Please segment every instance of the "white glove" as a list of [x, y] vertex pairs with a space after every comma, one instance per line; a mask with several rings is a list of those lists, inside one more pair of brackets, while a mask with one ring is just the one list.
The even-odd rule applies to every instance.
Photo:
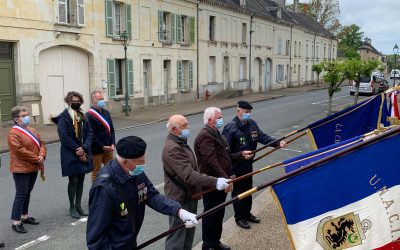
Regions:
[[230, 181], [229, 179], [223, 178], [219, 178], [217, 179], [216, 188], [218, 190], [224, 190], [229, 187], [230, 184], [226, 182]]
[[191, 228], [196, 226], [198, 223], [197, 219], [196, 218], [196, 214], [191, 213], [183, 209], [180, 209], [179, 212], [179, 218], [185, 223], [185, 227], [187, 228]]

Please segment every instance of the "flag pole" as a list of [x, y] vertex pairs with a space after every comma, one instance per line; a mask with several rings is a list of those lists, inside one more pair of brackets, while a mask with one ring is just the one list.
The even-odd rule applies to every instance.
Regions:
[[[400, 127], [394, 129], [377, 136], [370, 139], [354, 145], [342, 151], [340, 151], [321, 159], [314, 162], [302, 168], [293, 171], [288, 174], [262, 184], [238, 195], [229, 200], [214, 207], [195, 217], [199, 220], [239, 200], [241, 200], [253, 194], [254, 193], [266, 188], [277, 183], [285, 180], [292, 177], [308, 171], [324, 163], [328, 162], [344, 155], [352, 152], [364, 146], [371, 144], [375, 142], [400, 133]], [[147, 241], [137, 247], [137, 249], [141, 249], [170, 234], [184, 227], [184, 223], [180, 223], [182, 224], [172, 228], [165, 232]]]

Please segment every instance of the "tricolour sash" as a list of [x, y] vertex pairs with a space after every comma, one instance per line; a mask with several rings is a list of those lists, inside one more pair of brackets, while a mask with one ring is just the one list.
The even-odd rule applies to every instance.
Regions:
[[88, 112], [94, 116], [98, 121], [100, 121], [101, 125], [102, 123], [104, 127], [105, 127], [109, 134], [111, 133], [110, 126], [109, 124], [95, 109], [91, 108]]
[[26, 129], [22, 128], [21, 126], [15, 125], [13, 127], [14, 130], [18, 131], [28, 137], [38, 146], [39, 150], [40, 150], [41, 146], [41, 144], [38, 138], [35, 137], [37, 136], [34, 136], [31, 132]]

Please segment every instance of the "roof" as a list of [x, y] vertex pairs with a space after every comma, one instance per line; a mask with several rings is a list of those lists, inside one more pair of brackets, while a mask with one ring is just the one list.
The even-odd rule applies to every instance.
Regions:
[[[200, 0], [201, 2], [212, 5], [230, 9], [234, 11], [256, 16], [267, 20], [289, 26], [296, 26], [301, 28], [311, 33], [330, 38], [336, 39], [334, 35], [326, 29], [315, 20], [304, 13], [300, 12], [295, 12], [290, 10], [281, 9], [278, 4], [272, 0], [246, 0], [246, 5], [242, 7], [240, 4], [240, 0]], [[276, 17], [275, 12], [279, 10], [280, 8], [281, 10], [281, 18]]]
[[369, 43], [364, 41], [360, 47], [359, 46], [358, 50], [367, 50], [371, 51], [376, 54], [381, 55], [381, 53], [377, 50]]

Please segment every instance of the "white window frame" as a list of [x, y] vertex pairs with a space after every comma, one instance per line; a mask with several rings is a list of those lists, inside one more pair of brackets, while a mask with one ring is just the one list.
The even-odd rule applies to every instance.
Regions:
[[[58, 0], [57, 10], [58, 12], [58, 18], [57, 23], [59, 24], [75, 26], [79, 27], [83, 27], [85, 24], [85, 5], [84, 0]], [[62, 18], [61, 12], [63, 12], [65, 20], [62, 20], [61, 16]]]

